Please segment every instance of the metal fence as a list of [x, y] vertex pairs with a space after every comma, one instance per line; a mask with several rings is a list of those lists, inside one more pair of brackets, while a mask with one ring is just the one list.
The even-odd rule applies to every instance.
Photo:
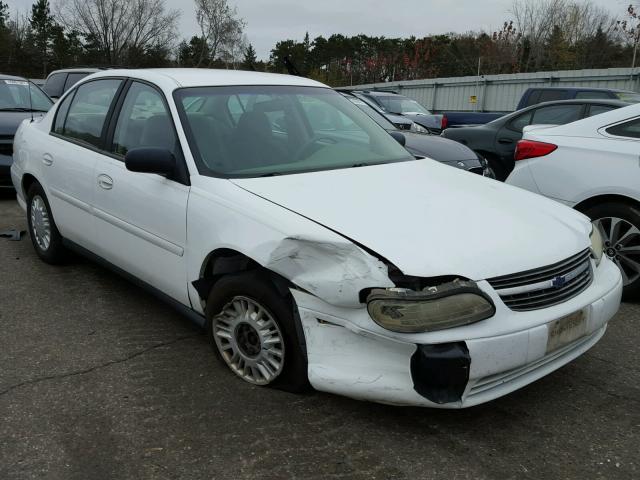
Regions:
[[522, 94], [527, 88], [551, 86], [556, 87], [568, 86], [585, 87], [593, 87], [632, 90], [640, 93], [640, 68], [613, 68], [609, 69], [575, 70], [544, 72], [491, 75], [478, 77], [474, 76], [404, 81], [341, 87], [345, 89], [391, 90], [414, 99], [432, 111], [465, 111], [506, 112], [514, 110]]

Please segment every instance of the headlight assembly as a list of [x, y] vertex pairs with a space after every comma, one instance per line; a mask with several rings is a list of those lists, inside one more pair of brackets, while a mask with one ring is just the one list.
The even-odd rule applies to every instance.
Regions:
[[427, 134], [429, 133], [428, 129], [427, 129], [420, 125], [414, 122], [414, 123], [411, 124], [410, 131], [416, 133]]
[[600, 264], [603, 256], [604, 246], [603, 240], [599, 229], [596, 225], [592, 225], [592, 231], [590, 236], [591, 244], [591, 252], [595, 260], [596, 266]]
[[471, 324], [495, 315], [495, 307], [489, 298], [472, 281], [456, 281], [435, 287], [430, 287], [420, 291], [398, 288], [372, 290], [367, 299], [367, 309], [372, 319], [383, 328], [396, 332], [405, 333], [417, 333], [434, 331]]

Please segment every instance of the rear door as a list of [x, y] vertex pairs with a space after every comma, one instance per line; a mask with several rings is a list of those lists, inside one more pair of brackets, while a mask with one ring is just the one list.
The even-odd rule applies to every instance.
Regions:
[[92, 204], [94, 193], [94, 168], [104, 141], [109, 113], [119, 90], [123, 83], [122, 79], [101, 79], [85, 83], [63, 99], [58, 108], [51, 133], [39, 154], [44, 165], [44, 182], [47, 188], [52, 209], [57, 224], [63, 236], [91, 250], [95, 248], [95, 232], [93, 224]]
[[96, 220], [96, 233], [99, 239], [99, 254], [105, 259], [184, 304], [189, 305], [186, 268], [186, 219], [187, 203], [190, 189], [187, 180], [170, 179], [160, 175], [132, 172], [126, 169], [124, 157], [128, 150], [140, 147], [156, 147], [170, 150], [186, 172], [186, 168], [175, 130], [174, 124], [163, 93], [152, 85], [134, 80], [129, 84], [116, 109], [109, 129], [108, 152], [97, 159], [93, 180], [94, 192], [94, 213]]

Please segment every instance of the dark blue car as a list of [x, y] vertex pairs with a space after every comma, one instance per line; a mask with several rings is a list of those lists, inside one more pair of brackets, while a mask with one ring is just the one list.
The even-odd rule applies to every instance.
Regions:
[[54, 103], [41, 89], [31, 82], [23, 78], [0, 74], [0, 189], [13, 189], [10, 174], [13, 152], [13, 141], [16, 130], [23, 120], [36, 116], [40, 116], [49, 110]]
[[636, 103], [640, 102], [640, 94], [635, 92], [622, 90], [601, 88], [585, 87], [537, 87], [527, 89], [522, 96], [516, 110], [545, 102], [562, 100], [603, 99], [618, 100], [629, 103]]

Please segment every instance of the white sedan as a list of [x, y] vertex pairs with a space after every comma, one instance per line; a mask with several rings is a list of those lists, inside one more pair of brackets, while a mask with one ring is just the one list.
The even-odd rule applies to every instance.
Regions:
[[506, 182], [546, 196], [566, 204], [588, 215], [598, 227], [603, 237], [606, 255], [618, 265], [623, 275], [625, 297], [636, 298], [640, 297], [640, 103], [561, 126], [539, 126], [525, 127], [523, 139], [518, 145], [515, 156], [516, 166]]
[[[416, 159], [362, 111], [325, 85], [298, 77], [231, 71], [166, 69], [162, 70], [110, 70], [87, 77], [68, 91], [41, 121], [23, 123], [16, 134], [12, 178], [25, 211], [35, 251], [46, 262], [61, 263], [71, 248], [98, 260], [148, 288], [206, 328], [218, 354], [234, 374], [251, 384], [300, 390], [311, 384], [315, 389], [383, 403], [458, 408], [482, 403], [522, 387], [578, 357], [599, 341], [619, 306], [622, 284], [620, 270], [604, 255], [600, 236], [587, 217], [548, 199], [425, 159]], [[508, 228], [509, 235], [494, 235]]]

